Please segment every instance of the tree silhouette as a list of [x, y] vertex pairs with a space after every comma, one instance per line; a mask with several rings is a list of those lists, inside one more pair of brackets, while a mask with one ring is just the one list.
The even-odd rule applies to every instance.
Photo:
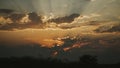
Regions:
[[82, 55], [84, 56], [81, 56], [79, 60], [80, 64], [97, 64], [97, 60], [98, 61], [96, 56], [86, 55]]

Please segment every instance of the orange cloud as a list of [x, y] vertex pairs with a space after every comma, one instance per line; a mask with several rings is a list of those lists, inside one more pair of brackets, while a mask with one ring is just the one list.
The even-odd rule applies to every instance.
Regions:
[[29, 15], [25, 15], [20, 21], [20, 24], [24, 24], [32, 21], [29, 19]]
[[0, 24], [4, 25], [2, 24], [12, 23], [12, 20], [9, 18], [5, 19], [4, 17], [0, 17]]
[[67, 47], [62, 49], [65, 51], [68, 51], [73, 48], [71, 47]]
[[85, 45], [87, 45], [91, 43], [89, 42], [78, 42], [69, 47], [63, 48], [64, 51], [68, 51], [74, 48], [79, 48]]
[[62, 46], [60, 45], [64, 44], [64, 42], [60, 40], [48, 39], [42, 39], [30, 38], [25, 39], [29, 41], [29, 42], [36, 43], [41, 45], [41, 47], [44, 47], [51, 48], [55, 46]]
[[52, 53], [52, 57], [54, 57], [59, 53], [56, 51]]

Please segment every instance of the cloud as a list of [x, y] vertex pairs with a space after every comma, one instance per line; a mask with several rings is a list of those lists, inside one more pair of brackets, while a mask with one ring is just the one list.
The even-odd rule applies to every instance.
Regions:
[[16, 13], [10, 14], [7, 16], [3, 16], [5, 17], [1, 16], [0, 19], [0, 23], [1, 27], [0, 25], [0, 30], [10, 30], [19, 29], [32, 28], [42, 28], [43, 26], [42, 27], [43, 23], [41, 17], [36, 14], [37, 13], [31, 12], [33, 13], [24, 14], [20, 13]]
[[[40, 16], [37, 14], [33, 12], [34, 13], [23, 14], [18, 13], [20, 14], [18, 14], [14, 13], [16, 14], [12, 14], [6, 17], [2, 17], [1, 17], [1, 21], [5, 21], [6, 22], [2, 22], [1, 24], [2, 26], [0, 28], [2, 30], [9, 30], [18, 29], [33, 28], [40, 28], [40, 29], [44, 27], [46, 28], [50, 27], [51, 28], [59, 28], [66, 29], [79, 27], [83, 25], [87, 25], [89, 21], [89, 26], [91, 22], [92, 22], [92, 25], [94, 21], [95, 23], [94, 19], [93, 21], [90, 19], [93, 19], [95, 17], [101, 16], [97, 14], [91, 14], [90, 16], [84, 15], [85, 16], [81, 16], [78, 14], [72, 14], [69, 16], [61, 17], [50, 19], [46, 19], [46, 17], [42, 16]], [[4, 25], [2, 25], [2, 23], [6, 24]], [[47, 21], [44, 21], [45, 20]], [[3, 20], [2, 19], [3, 18]]]
[[10, 9], [0, 9], [0, 13], [10, 14], [11, 13], [15, 11], [11, 9]]
[[111, 22], [105, 23], [104, 24], [100, 26], [95, 30], [94, 31], [96, 32], [100, 32], [98, 33], [103, 32], [120, 32], [120, 23], [115, 21]]
[[31, 22], [30, 18], [29, 20], [29, 15], [25, 15], [25, 16], [21, 18], [20, 23], [21, 24], [23, 24]]
[[12, 23], [12, 20], [9, 18], [5, 19], [4, 17], [0, 17], [0, 25], [4, 25]]
[[[46, 17], [36, 14], [38, 13], [33, 12], [31, 13], [26, 13], [28, 14], [20, 13], [16, 13], [10, 14], [7, 16], [3, 16], [5, 17], [1, 16], [0, 19], [0, 26], [1, 24], [0, 29], [3, 30], [11, 30], [18, 29], [33, 28], [40, 28], [40, 29], [44, 27], [48, 28], [46, 27], [53, 27], [51, 28], [55, 27], [59, 26], [57, 25], [65, 22], [68, 23], [72, 23], [70, 22], [74, 21], [75, 18], [79, 16], [79, 14], [73, 14], [69, 16], [55, 18], [51, 19], [51, 18], [46, 19]], [[48, 22], [50, 23], [47, 23]]]
[[[119, 52], [120, 46], [119, 47], [120, 41], [119, 43], [120, 38], [120, 34], [118, 33], [89, 33], [87, 30], [88, 34], [83, 31], [82, 33], [80, 29], [56, 29], [50, 28], [52, 29], [47, 28], [49, 29], [28, 29], [12, 31], [0, 31], [0, 35], [1, 41], [0, 39], [0, 44], [4, 46], [13, 46], [17, 48], [25, 46], [28, 47], [32, 47], [33, 52], [34, 51], [38, 48], [40, 48], [52, 50], [51, 53], [50, 52], [49, 57], [52, 52], [52, 54], [53, 57], [57, 57], [61, 56], [66, 57], [71, 60], [73, 60], [71, 59], [75, 60], [77, 56], [77, 60], [79, 56], [85, 54], [89, 54], [102, 55], [103, 57], [103, 54], [108, 56], [109, 55], [115, 56], [116, 52], [119, 56]], [[40, 51], [38, 50], [37, 54], [42, 53], [44, 53], [44, 51]], [[35, 46], [36, 49], [35, 50], [33, 50]], [[11, 51], [9, 54], [11, 55]], [[38, 47], [36, 47], [37, 44]], [[1, 49], [2, 51], [2, 48]], [[46, 54], [46, 51], [45, 52]], [[70, 58], [71, 57], [73, 58]]]
[[[115, 32], [117, 31], [118, 33], [119, 29], [119, 23], [117, 23], [117, 24], [113, 22], [115, 21], [106, 21], [108, 22], [112, 22], [114, 23], [107, 23], [107, 25], [105, 21], [107, 20], [101, 20], [100, 18], [104, 17], [103, 16], [99, 14], [95, 13], [94, 13], [87, 15], [72, 14], [68, 16], [55, 18], [51, 19], [52, 18], [48, 19], [43, 19], [46, 17], [36, 14], [38, 13], [33, 12], [31, 13], [25, 13], [27, 14], [21, 13], [13, 13], [9, 15], [4, 17], [2, 15], [0, 18], [0, 30], [12, 30], [21, 29], [34, 28], [32, 29], [36, 28], [34, 29], [38, 28], [36, 29], [51, 28], [55, 28], [53, 29], [58, 28], [65, 29], [80, 28], [80, 30], [84, 31], [83, 30], [85, 31], [83, 32], [90, 30], [89, 32], [91, 31], [92, 33], [94, 27], [94, 31], [97, 32], [97, 31], [99, 32], [100, 31], [105, 32], [109, 31], [110, 32]], [[45, 20], [47, 21], [44, 21]], [[91, 29], [88, 29], [89, 28]]]
[[67, 23], [66, 21], [66, 23], [62, 23], [57, 26], [64, 29], [67, 29], [79, 27], [83, 26], [96, 25], [100, 23], [101, 22], [103, 21], [97, 20], [95, 19], [102, 16], [98, 14], [91, 14], [89, 15], [81, 15], [75, 18], [74, 19], [71, 23]]
[[61, 17], [60, 17], [48, 20], [48, 22], [54, 22], [58, 24], [61, 23], [72, 23], [70, 22], [74, 21], [75, 18], [81, 15], [77, 14], [70, 14], [72, 15]]
[[64, 45], [64, 41], [52, 39], [38, 39], [30, 38], [28, 38], [24, 40], [28, 40], [26, 41], [37, 44], [41, 46], [41, 47], [52, 48], [56, 46], [62, 46], [63, 43]]

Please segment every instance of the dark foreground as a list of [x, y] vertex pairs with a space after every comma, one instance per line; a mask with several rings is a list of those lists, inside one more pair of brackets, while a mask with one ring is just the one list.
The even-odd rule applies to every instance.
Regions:
[[49, 59], [39, 59], [27, 57], [19, 58], [11, 57], [13, 58], [0, 58], [0, 68], [7, 68], [5, 67], [10, 68], [32, 68], [30, 67], [35, 68], [49, 68], [47, 67], [52, 68], [120, 68], [120, 63], [114, 64], [97, 64], [96, 61], [91, 60], [90, 62], [85, 60], [83, 61], [84, 60], [80, 60], [83, 62], [77, 61], [79, 62], [71, 62], [63, 61], [55, 59], [47, 58]]

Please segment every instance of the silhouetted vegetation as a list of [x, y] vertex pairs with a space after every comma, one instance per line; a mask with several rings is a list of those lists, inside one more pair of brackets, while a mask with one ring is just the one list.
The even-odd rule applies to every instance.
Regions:
[[80, 57], [80, 64], [97, 64], [97, 57], [96, 56], [86, 55], [82, 55], [84, 56]]
[[15, 57], [5, 58], [0, 58], [0, 65], [6, 67], [15, 67], [19, 68], [24, 67], [43, 67], [46, 68], [47, 67], [64, 68], [62, 67], [67, 68], [80, 68], [78, 67], [89, 68], [87, 67], [91, 68], [90, 67], [94, 68], [98, 67], [96, 68], [118, 68], [118, 65], [120, 64], [98, 64], [97, 61], [97, 57], [95, 56], [88, 55], [85, 55], [81, 56], [79, 61], [77, 62], [78, 61], [74, 62], [65, 62], [61, 60], [50, 57], [46, 59], [42, 58], [40, 58], [26, 57], [28, 56], [19, 58]]

